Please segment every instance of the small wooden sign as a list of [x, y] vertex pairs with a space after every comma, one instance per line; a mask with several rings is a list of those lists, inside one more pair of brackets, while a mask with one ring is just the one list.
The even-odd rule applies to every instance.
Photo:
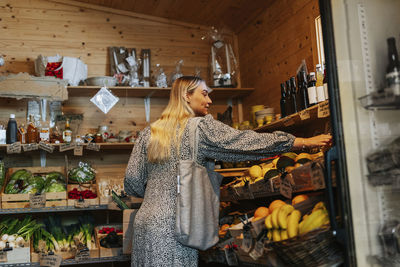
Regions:
[[76, 145], [74, 149], [74, 156], [82, 156], [83, 154], [83, 146], [81, 145]]
[[16, 154], [21, 153], [21, 144], [20, 142], [16, 142], [7, 146], [7, 154]]
[[65, 144], [61, 144], [59, 150], [61, 152], [62, 152], [74, 149], [76, 145], [74, 144], [76, 143], [63, 143]]
[[100, 149], [100, 145], [95, 143], [89, 142], [86, 148], [86, 149], [95, 151], [99, 151]]
[[55, 267], [59, 267], [61, 263], [62, 259], [63, 258], [59, 255], [55, 255], [57, 254], [52, 255], [42, 254], [40, 257], [39, 262], [40, 266]]
[[83, 248], [85, 249], [77, 250], [77, 252], [75, 256], [75, 261], [80, 262], [84, 261], [88, 261], [90, 258], [90, 253], [88, 248]]
[[2, 251], [1, 249], [0, 254], [0, 262], [8, 262], [7, 256], [7, 252], [6, 251]]
[[282, 121], [283, 125], [286, 127], [290, 126], [295, 124], [295, 120], [294, 117], [287, 117], [289, 118], [284, 118]]
[[85, 199], [76, 199], [74, 205], [77, 208], [88, 208], [90, 206], [89, 202]]
[[287, 178], [289, 177], [285, 177], [282, 181], [280, 187], [280, 194], [285, 197], [289, 199], [293, 198], [292, 197], [292, 190], [293, 192], [292, 186], [290, 181], [291, 180]]
[[31, 143], [33, 144], [27, 144], [23, 145], [23, 149], [25, 152], [38, 150], [39, 148], [39, 144], [35, 143]]
[[55, 147], [50, 144], [44, 142], [40, 142], [39, 144], [39, 148], [47, 152], [52, 153], [53, 153], [54, 149], [54, 148]]
[[317, 190], [325, 188], [325, 183], [324, 172], [320, 164], [318, 163], [314, 164], [313, 165], [311, 171], [311, 183], [314, 190]]
[[330, 116], [329, 103], [327, 100], [326, 102], [325, 102], [318, 104], [318, 118], [324, 118]]
[[306, 120], [310, 118], [310, 111], [306, 109], [301, 111], [300, 110], [299, 115], [301, 120]]
[[46, 206], [46, 194], [37, 194], [39, 195], [34, 194], [30, 194], [29, 197], [29, 201], [31, 209], [32, 208], [42, 208]]

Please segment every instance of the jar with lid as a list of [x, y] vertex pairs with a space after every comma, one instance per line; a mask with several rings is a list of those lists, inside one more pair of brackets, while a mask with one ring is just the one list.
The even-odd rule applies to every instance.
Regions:
[[95, 136], [94, 141], [96, 143], [102, 143], [103, 142], [103, 138], [101, 133], [97, 133]]

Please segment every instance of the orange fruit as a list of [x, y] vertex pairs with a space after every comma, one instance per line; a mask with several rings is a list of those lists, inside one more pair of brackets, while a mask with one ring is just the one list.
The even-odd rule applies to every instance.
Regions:
[[254, 218], [258, 218], [265, 217], [269, 215], [269, 209], [266, 207], [260, 207], [258, 208], [257, 208], [254, 214]]
[[296, 205], [297, 204], [308, 199], [308, 196], [303, 194], [302, 195], [298, 195], [292, 199], [292, 205]]
[[230, 226], [229, 224], [225, 224], [221, 226], [220, 230], [223, 231], [227, 231]]
[[279, 200], [274, 200], [274, 201], [270, 203], [269, 208], [269, 212], [272, 213], [274, 209], [278, 208], [287, 203], [283, 202], [285, 201]]

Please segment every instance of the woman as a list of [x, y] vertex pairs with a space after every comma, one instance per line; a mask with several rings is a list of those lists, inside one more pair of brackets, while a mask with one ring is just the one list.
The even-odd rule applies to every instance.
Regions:
[[322, 135], [310, 138], [296, 138], [292, 135], [283, 132], [267, 133], [257, 133], [253, 131], [242, 131], [236, 130], [214, 119], [208, 112], [209, 107], [212, 102], [208, 94], [209, 90], [204, 81], [197, 77], [184, 76], [176, 80], [172, 87], [169, 102], [160, 119], [142, 131], [131, 154], [126, 173], [125, 182], [125, 189], [128, 194], [145, 198], [135, 218], [132, 257], [132, 266], [152, 266], [156, 267], [187, 266], [198, 266], [198, 250], [181, 245], [174, 237], [177, 184], [177, 174], [179, 160], [190, 159], [190, 154], [188, 130], [186, 126], [189, 119], [196, 116], [202, 116], [198, 126], [199, 136], [198, 163], [205, 165], [207, 158], [215, 159], [229, 162], [260, 159], [270, 155], [279, 154], [297, 148], [327, 145], [332, 138], [328, 135]]

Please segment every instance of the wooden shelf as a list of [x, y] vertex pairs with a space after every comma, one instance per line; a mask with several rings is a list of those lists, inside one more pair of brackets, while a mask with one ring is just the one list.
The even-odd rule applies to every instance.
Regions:
[[287, 129], [296, 128], [303, 126], [308, 123], [312, 123], [320, 119], [325, 119], [329, 118], [329, 101], [327, 100], [317, 104], [302, 111], [288, 116], [284, 118], [254, 129], [255, 131], [260, 132], [272, 132], [277, 130], [288, 131]]
[[246, 168], [238, 168], [220, 169], [215, 169], [215, 173], [216, 172], [220, 174], [224, 177], [230, 177], [241, 176], [245, 175], [246, 171], [250, 168], [248, 167], [244, 167]]
[[[140, 97], [148, 97], [165, 98], [169, 97], [171, 89], [170, 87], [166, 88], [150, 87], [132, 87], [119, 86], [115, 87], [109, 87], [109, 89], [115, 94], [119, 96]], [[210, 93], [210, 97], [216, 99], [239, 98], [245, 97], [251, 94], [254, 90], [254, 88], [211, 88], [214, 90]], [[68, 86], [68, 92], [69, 96], [92, 96], [102, 87], [98, 86]]]
[[[135, 143], [98, 143], [99, 146], [100, 144], [100, 150], [129, 150], [133, 148], [134, 144]], [[4, 144], [0, 144], [0, 150], [4, 149], [5, 151], [9, 145]], [[57, 148], [62, 144], [50, 144], [56, 148], [57, 149], [53, 152], [58, 152], [58, 150]], [[83, 147], [87, 147], [87, 143], [85, 143], [84, 142]], [[23, 154], [23, 151], [22, 152]]]

